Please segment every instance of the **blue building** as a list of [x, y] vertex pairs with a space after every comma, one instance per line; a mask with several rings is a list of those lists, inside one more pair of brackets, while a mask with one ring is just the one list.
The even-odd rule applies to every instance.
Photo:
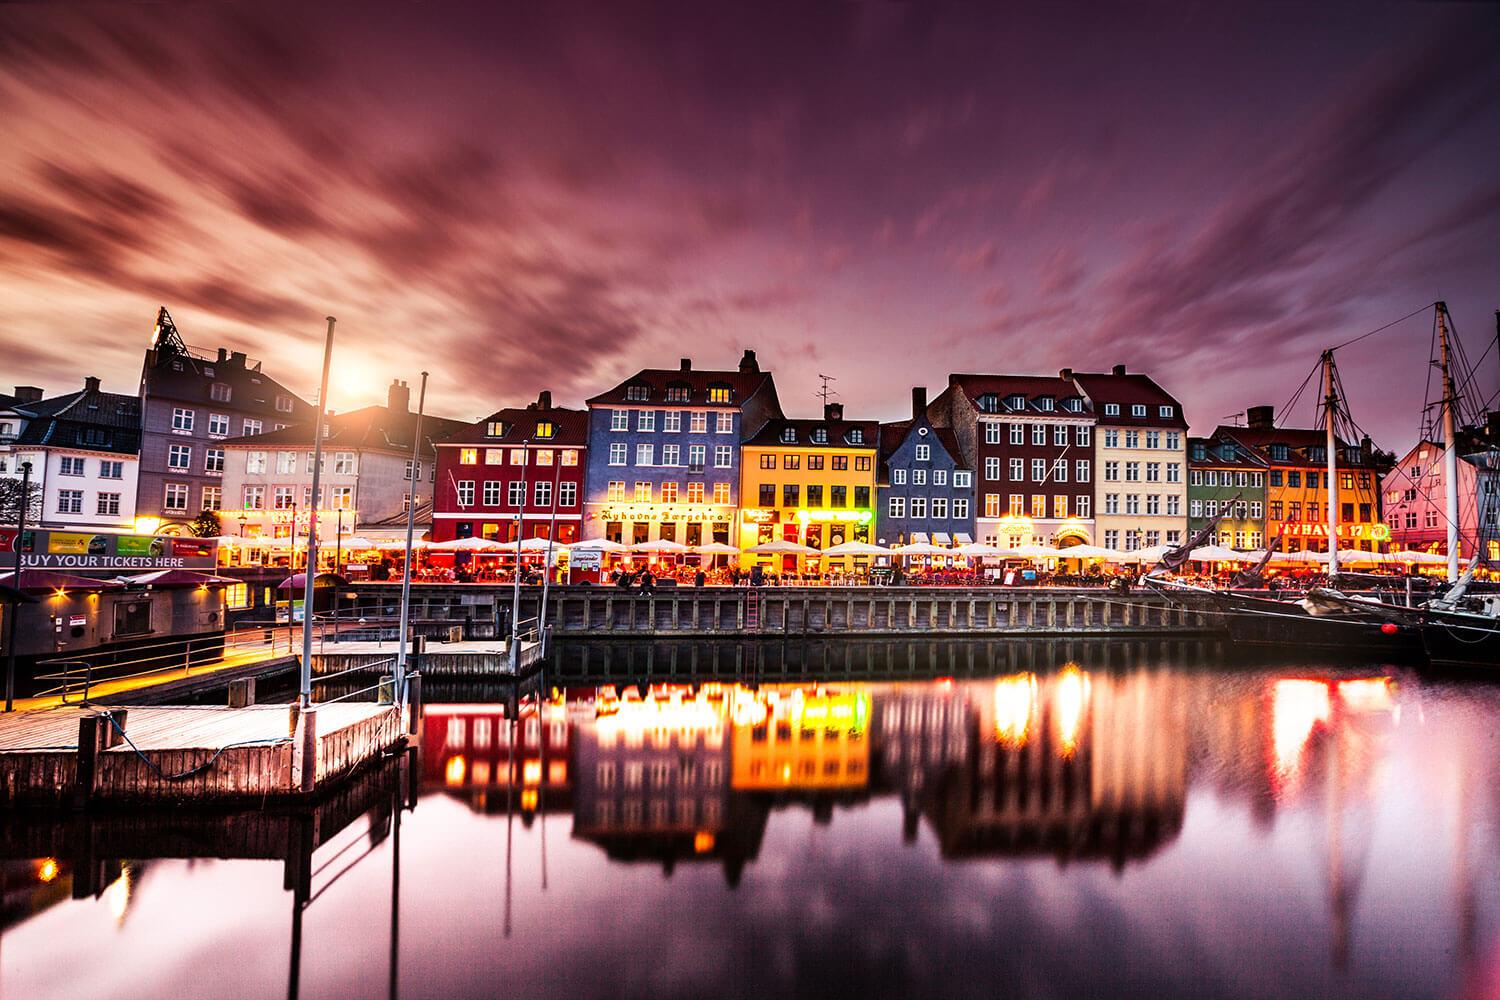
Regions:
[[877, 486], [878, 508], [876, 521], [881, 545], [929, 542], [940, 545], [963, 544], [973, 541], [975, 490], [973, 470], [968, 467], [952, 429], [934, 427], [928, 418], [925, 387], [912, 388], [912, 419], [881, 425], [881, 444]]
[[682, 358], [679, 369], [645, 369], [611, 389], [589, 399], [589, 439], [584, 538], [603, 537], [629, 545], [662, 539], [693, 545], [715, 541], [729, 544], [740, 502], [741, 442], [759, 432], [769, 420], [783, 417], [771, 374], [760, 370], [753, 351], [746, 350], [736, 370], [694, 370], [690, 359]]

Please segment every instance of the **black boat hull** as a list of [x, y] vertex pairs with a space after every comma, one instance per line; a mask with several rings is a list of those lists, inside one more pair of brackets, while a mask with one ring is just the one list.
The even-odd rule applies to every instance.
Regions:
[[1390, 661], [1419, 661], [1425, 656], [1420, 627], [1411, 619], [1376, 608], [1332, 614], [1312, 615], [1295, 602], [1235, 594], [1215, 593], [1211, 597], [1232, 641], [1237, 643], [1317, 650], [1324, 653], [1345, 656], [1372, 657]]
[[1421, 635], [1428, 659], [1434, 666], [1449, 667], [1486, 667], [1500, 670], [1500, 621], [1483, 616], [1430, 610], [1425, 612]]

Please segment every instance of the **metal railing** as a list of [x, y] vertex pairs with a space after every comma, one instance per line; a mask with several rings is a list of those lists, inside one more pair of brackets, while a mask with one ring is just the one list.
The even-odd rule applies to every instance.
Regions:
[[395, 656], [369, 663], [364, 663], [329, 674], [316, 674], [311, 677], [311, 683], [315, 685], [328, 682], [338, 678], [357, 673], [367, 673], [373, 670], [380, 671], [376, 683], [341, 694], [335, 697], [318, 700], [314, 704], [319, 706], [351, 699], [359, 695], [372, 691], [390, 690], [392, 701], [399, 701], [399, 693], [394, 691], [394, 677], [384, 670], [394, 670]]
[[46, 665], [63, 668], [50, 673], [36, 675], [36, 681], [57, 681], [56, 685], [40, 693], [39, 697], [59, 695], [63, 704], [72, 703], [71, 695], [79, 694], [79, 703], [87, 703], [89, 691], [92, 680], [92, 666], [88, 661], [79, 659], [45, 661]]

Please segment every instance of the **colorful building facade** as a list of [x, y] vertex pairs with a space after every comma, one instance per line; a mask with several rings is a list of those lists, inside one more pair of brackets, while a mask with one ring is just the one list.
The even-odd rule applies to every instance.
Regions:
[[[820, 549], [851, 541], [872, 542], [876, 536], [875, 492], [879, 426], [875, 421], [846, 421], [840, 404], [826, 404], [823, 420], [773, 418], [744, 443], [739, 536], [736, 540], [744, 567], [774, 560], [743, 552], [759, 543], [780, 539]], [[781, 556], [778, 570], [793, 571], [803, 561], [794, 555]]]
[[975, 532], [979, 541], [998, 545], [1053, 544], [1061, 546], [1094, 542], [1095, 419], [1088, 397], [1072, 379], [1070, 370], [1057, 377], [967, 374], [951, 374], [947, 388], [927, 409], [935, 425], [952, 430], [964, 458], [976, 476]]
[[[1383, 511], [1390, 534], [1390, 548], [1394, 551], [1419, 551], [1446, 555], [1448, 527], [1446, 508], [1447, 491], [1443, 467], [1444, 446], [1438, 442], [1424, 440], [1417, 444], [1382, 477]], [[1457, 462], [1460, 559], [1466, 561], [1474, 556], [1479, 539], [1479, 471], [1468, 456], [1460, 456]]]
[[553, 406], [550, 392], [543, 391], [528, 407], [503, 409], [438, 443], [432, 537], [435, 542], [474, 537], [513, 542], [519, 531], [524, 538], [552, 536], [564, 545], [582, 538], [583, 497], [586, 486], [588, 427], [588, 411]]
[[1217, 518], [1216, 540], [1219, 545], [1243, 551], [1261, 547], [1265, 534], [1266, 467], [1255, 453], [1229, 438], [1190, 438], [1188, 449], [1188, 533], [1195, 534]]
[[926, 389], [913, 388], [912, 417], [908, 420], [884, 424], [880, 427], [880, 452], [877, 470], [877, 542], [884, 545], [928, 542], [939, 545], [964, 544], [973, 541], [973, 519], [975, 496], [974, 473], [967, 463], [951, 428], [935, 427], [927, 414]]
[[589, 423], [584, 538], [602, 537], [629, 545], [662, 539], [689, 545], [730, 541], [740, 511], [741, 441], [756, 436], [769, 420], [782, 417], [772, 374], [760, 370], [753, 351], [746, 350], [736, 370], [696, 370], [686, 357], [677, 369], [645, 369], [605, 392], [588, 399]]
[[1280, 537], [1282, 551], [1328, 551], [1327, 508], [1331, 491], [1336, 499], [1340, 548], [1380, 552], [1390, 533], [1380, 513], [1380, 477], [1392, 464], [1390, 457], [1374, 448], [1368, 437], [1358, 446], [1336, 439], [1337, 484], [1327, 482], [1327, 442], [1326, 431], [1276, 427], [1272, 406], [1250, 407], [1247, 427], [1219, 426], [1214, 437], [1227, 437], [1252, 450], [1265, 465], [1267, 486], [1265, 535], [1268, 541]]
[[1116, 365], [1110, 373], [1078, 374], [1073, 377], [1090, 402], [1096, 419], [1099, 505], [1096, 514], [1098, 543], [1109, 549], [1128, 551], [1160, 545], [1175, 545], [1184, 540], [1187, 527], [1186, 422], [1181, 404], [1146, 375], [1129, 373], [1124, 365]]

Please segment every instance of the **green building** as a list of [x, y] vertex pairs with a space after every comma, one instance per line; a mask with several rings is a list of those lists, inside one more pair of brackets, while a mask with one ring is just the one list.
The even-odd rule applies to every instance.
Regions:
[[1217, 544], [1239, 550], [1259, 549], [1265, 542], [1266, 464], [1258, 455], [1228, 437], [1215, 436], [1211, 438], [1188, 438], [1188, 528], [1190, 535], [1202, 529], [1214, 517], [1223, 515], [1218, 525]]

